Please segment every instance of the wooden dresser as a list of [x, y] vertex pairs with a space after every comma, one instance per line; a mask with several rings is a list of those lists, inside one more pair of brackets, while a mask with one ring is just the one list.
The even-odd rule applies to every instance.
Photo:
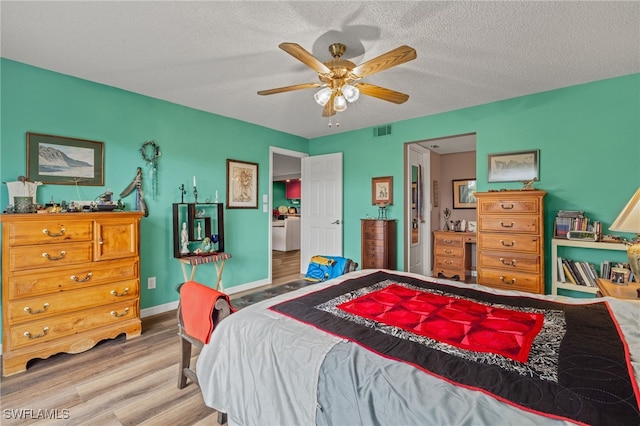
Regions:
[[467, 232], [438, 231], [434, 231], [434, 277], [445, 278], [454, 280], [467, 281], [471, 274], [472, 256], [472, 244], [476, 243], [476, 234]]
[[478, 283], [498, 288], [544, 294], [545, 287], [544, 270], [544, 201], [545, 191], [533, 190], [507, 191], [476, 193], [477, 203], [477, 255]]
[[142, 212], [97, 212], [93, 213], [27, 214], [2, 214], [2, 262], [3, 376], [25, 371], [27, 362], [34, 358], [46, 358], [59, 352], [76, 353], [88, 350], [104, 339], [113, 338], [124, 332], [130, 338], [141, 334], [139, 310], [139, 226]]
[[361, 269], [396, 269], [396, 220], [389, 220], [361, 219], [361, 250], [362, 254]]

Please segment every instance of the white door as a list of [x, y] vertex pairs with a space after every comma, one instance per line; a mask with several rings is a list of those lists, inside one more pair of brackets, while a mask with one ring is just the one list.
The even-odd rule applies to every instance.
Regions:
[[309, 261], [313, 255], [323, 255], [342, 256], [342, 188], [342, 153], [335, 153], [302, 158], [302, 198], [304, 202], [301, 214], [301, 273], [306, 273]]

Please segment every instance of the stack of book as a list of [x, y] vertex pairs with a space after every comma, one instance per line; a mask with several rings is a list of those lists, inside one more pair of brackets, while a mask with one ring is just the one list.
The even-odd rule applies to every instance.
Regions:
[[582, 261], [576, 261], [569, 259], [559, 257], [557, 258], [558, 264], [558, 280], [564, 283], [568, 282], [577, 285], [592, 287], [597, 287], [596, 279], [600, 277], [593, 264]]
[[559, 210], [555, 220], [555, 238], [566, 238], [569, 230], [580, 230], [584, 231], [589, 230], [589, 218], [584, 216], [584, 211], [564, 210]]

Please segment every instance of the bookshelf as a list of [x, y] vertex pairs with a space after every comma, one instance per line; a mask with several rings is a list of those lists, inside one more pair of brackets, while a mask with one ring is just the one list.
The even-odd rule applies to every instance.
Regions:
[[[589, 287], [580, 285], [576, 285], [568, 282], [560, 282], [558, 278], [558, 264], [557, 262], [559, 249], [561, 250], [566, 247], [571, 248], [610, 251], [621, 251], [625, 253], [624, 259], [626, 259], [627, 245], [618, 243], [572, 240], [552, 238], [551, 253], [552, 274], [551, 272], [552, 288], [551, 293], [558, 296], [558, 289], [568, 290], [585, 293], [590, 293], [596, 295], [598, 291], [598, 287]], [[609, 260], [606, 256], [602, 254], [602, 260]], [[568, 256], [560, 256], [563, 257], [570, 257]]]

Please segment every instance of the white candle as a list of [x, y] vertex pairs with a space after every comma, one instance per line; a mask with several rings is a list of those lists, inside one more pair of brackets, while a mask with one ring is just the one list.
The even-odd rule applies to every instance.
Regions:
[[197, 177], [193, 176], [193, 185], [194, 187], [198, 186], [196, 184], [196, 178]]

